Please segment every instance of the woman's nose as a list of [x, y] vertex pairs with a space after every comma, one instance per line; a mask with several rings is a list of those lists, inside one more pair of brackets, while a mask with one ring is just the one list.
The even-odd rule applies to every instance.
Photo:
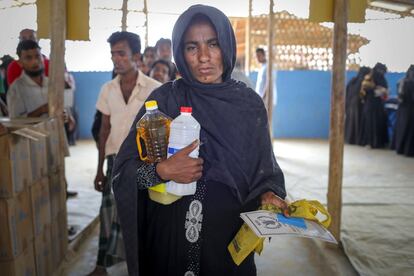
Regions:
[[209, 50], [207, 45], [204, 45], [200, 47], [199, 54], [199, 60], [202, 62], [206, 62], [210, 59], [210, 55]]

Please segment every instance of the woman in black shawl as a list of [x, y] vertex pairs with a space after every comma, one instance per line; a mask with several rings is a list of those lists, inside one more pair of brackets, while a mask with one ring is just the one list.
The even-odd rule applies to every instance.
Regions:
[[[167, 159], [155, 165], [142, 163], [139, 158], [135, 142], [136, 131], [133, 125], [116, 158], [114, 168], [113, 187], [125, 243], [129, 274], [135, 275], [256, 275], [253, 253], [238, 267], [232, 260], [227, 247], [241, 226], [240, 212], [257, 209], [260, 204], [271, 203], [286, 210], [284, 177], [274, 157], [265, 107], [260, 97], [243, 83], [235, 81], [230, 78], [236, 58], [236, 43], [232, 27], [227, 17], [216, 8], [195, 4], [179, 17], [173, 29], [173, 55], [183, 79], [165, 84], [153, 92], [147, 100], [156, 100], [161, 111], [173, 118], [179, 115], [180, 106], [190, 106], [194, 109], [192, 114], [201, 126], [199, 159], [194, 159], [185, 155], [197, 146], [196, 142]], [[186, 183], [197, 180], [197, 190], [194, 196], [186, 196], [169, 205], [162, 205], [150, 200], [146, 188], [167, 180]], [[142, 108], [136, 117], [135, 124], [144, 113]]]
[[397, 113], [397, 117], [394, 134], [393, 146], [398, 154], [403, 154], [407, 156], [414, 156], [414, 65], [411, 65], [408, 70], [404, 79], [400, 82], [399, 87], [399, 93], [398, 95], [400, 102]]
[[383, 101], [388, 95], [388, 85], [384, 75], [386, 74], [387, 69], [385, 65], [381, 63], [377, 63], [374, 67], [371, 74], [367, 74], [362, 84], [361, 92], [364, 101], [364, 105], [362, 114], [359, 144], [363, 146], [369, 145], [373, 148], [382, 148], [386, 146], [388, 142], [387, 121], [387, 115], [384, 106]]
[[370, 67], [361, 67], [358, 72], [357, 76], [351, 79], [346, 88], [346, 106], [345, 113], [346, 111], [345, 124], [345, 141], [349, 144], [359, 144], [358, 137], [359, 139], [359, 133], [361, 117], [362, 110], [363, 106], [361, 96], [360, 98], [361, 85], [364, 78], [370, 71]]

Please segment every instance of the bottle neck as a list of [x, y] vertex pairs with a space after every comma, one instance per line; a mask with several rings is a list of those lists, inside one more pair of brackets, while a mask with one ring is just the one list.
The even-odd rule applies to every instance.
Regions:
[[154, 109], [147, 109], [146, 112], [148, 114], [153, 114], [157, 112], [159, 110], [156, 108]]
[[191, 116], [192, 114], [193, 113], [185, 112], [181, 112], [180, 111], [181, 115]]

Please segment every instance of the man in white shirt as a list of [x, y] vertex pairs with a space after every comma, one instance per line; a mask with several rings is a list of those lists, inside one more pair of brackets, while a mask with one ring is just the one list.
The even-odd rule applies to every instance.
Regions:
[[[262, 99], [264, 99], [266, 90], [267, 72], [267, 61], [265, 51], [263, 48], [257, 48], [256, 51], [256, 56], [257, 60], [261, 65], [261, 67], [258, 72], [257, 78], [256, 87], [255, 91], [260, 95]], [[276, 80], [276, 74], [277, 73], [273, 72], [273, 105], [276, 105], [277, 101]]]
[[[113, 80], [104, 84], [102, 88], [97, 102], [96, 107], [102, 114], [102, 118], [98, 141], [99, 156], [97, 174], [95, 180], [95, 189], [102, 192], [103, 198], [100, 213], [101, 222], [97, 268], [90, 274], [95, 275], [105, 274], [106, 268], [114, 264], [119, 261], [108, 253], [110, 239], [115, 239], [111, 230], [111, 226], [112, 222], [117, 220], [113, 196], [111, 192], [111, 173], [113, 160], [129, 131], [138, 112], [152, 91], [162, 84], [150, 78], [138, 70], [137, 62], [140, 57], [140, 52], [141, 48], [139, 36], [133, 33], [123, 31], [114, 33], [109, 37], [108, 41], [111, 47], [111, 54], [116, 76]], [[103, 165], [106, 156], [107, 162], [107, 172], [105, 177], [103, 171]]]
[[7, 99], [9, 114], [9, 118], [24, 117], [46, 117], [48, 113], [48, 79], [44, 74], [43, 56], [42, 56], [39, 45], [34, 41], [30, 40], [26, 40], [19, 43], [17, 47], [17, 54], [19, 57], [18, 63], [23, 68], [23, 72], [18, 79], [15, 80], [10, 87], [7, 95]]

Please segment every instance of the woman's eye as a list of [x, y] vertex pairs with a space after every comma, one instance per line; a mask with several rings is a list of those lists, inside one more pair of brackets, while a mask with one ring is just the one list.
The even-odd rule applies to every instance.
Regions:
[[218, 47], [218, 43], [216, 42], [211, 42], [209, 45], [211, 48]]
[[196, 47], [194, 46], [188, 46], [186, 47], [186, 51], [192, 52], [190, 51], [195, 51]]

